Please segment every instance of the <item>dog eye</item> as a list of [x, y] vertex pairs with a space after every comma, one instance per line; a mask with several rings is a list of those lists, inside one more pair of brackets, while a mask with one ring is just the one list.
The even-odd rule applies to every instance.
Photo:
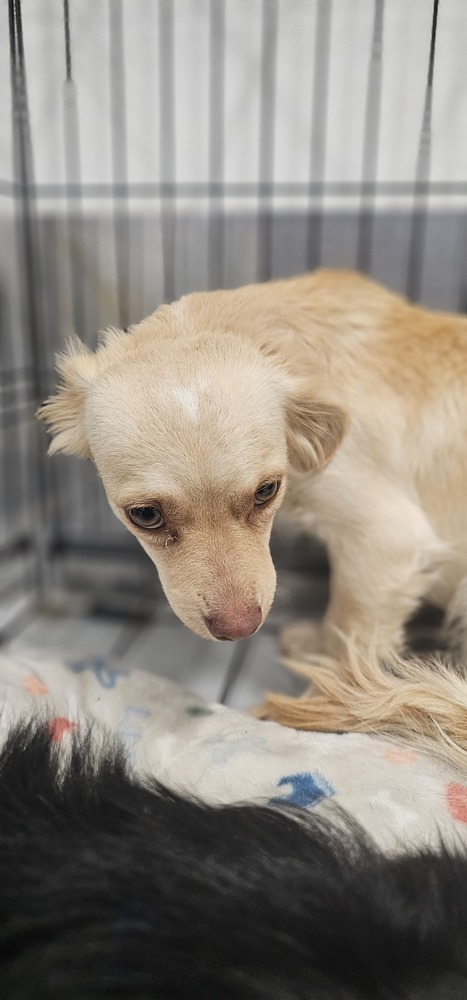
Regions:
[[138, 506], [130, 509], [128, 513], [131, 520], [137, 526], [149, 529], [158, 529], [164, 525], [164, 519], [161, 510], [155, 506]]
[[263, 504], [270, 500], [277, 493], [280, 483], [277, 481], [273, 481], [262, 486], [257, 489], [254, 495], [254, 502], [257, 506]]

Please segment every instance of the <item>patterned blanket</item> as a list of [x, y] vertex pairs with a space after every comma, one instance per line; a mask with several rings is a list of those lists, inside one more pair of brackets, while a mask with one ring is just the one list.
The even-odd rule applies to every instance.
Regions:
[[64, 741], [90, 719], [96, 728], [118, 735], [136, 772], [158, 778], [172, 788], [196, 796], [210, 803], [245, 802], [292, 804], [305, 809], [329, 809], [329, 801], [337, 802], [359, 821], [383, 848], [397, 850], [429, 843], [436, 846], [441, 836], [446, 844], [467, 844], [467, 778], [431, 758], [385, 739], [362, 734], [324, 734], [299, 732], [264, 722], [216, 704], [208, 704], [195, 694], [147, 671], [119, 672], [111, 662], [102, 659], [58, 661], [14, 654], [0, 657], [0, 717], [3, 736], [17, 719], [35, 715], [46, 716], [54, 741]]

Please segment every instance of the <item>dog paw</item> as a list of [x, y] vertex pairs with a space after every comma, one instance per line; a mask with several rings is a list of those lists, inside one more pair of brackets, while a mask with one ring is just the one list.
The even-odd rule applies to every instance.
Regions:
[[322, 626], [318, 623], [307, 620], [300, 620], [288, 626], [281, 630], [279, 641], [279, 648], [281, 656], [287, 659], [298, 659], [323, 652], [323, 641]]

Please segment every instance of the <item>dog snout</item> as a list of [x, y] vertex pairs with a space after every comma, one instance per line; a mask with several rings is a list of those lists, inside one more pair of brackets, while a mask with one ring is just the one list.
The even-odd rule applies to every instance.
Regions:
[[258, 629], [262, 622], [262, 612], [260, 606], [255, 603], [240, 602], [205, 618], [208, 629], [215, 638], [221, 640], [235, 640], [245, 638], [251, 635]]

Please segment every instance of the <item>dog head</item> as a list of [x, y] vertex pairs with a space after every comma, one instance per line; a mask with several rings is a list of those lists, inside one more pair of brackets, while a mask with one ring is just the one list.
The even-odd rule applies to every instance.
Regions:
[[158, 569], [163, 589], [174, 611], [187, 626], [204, 638], [237, 639], [257, 631], [271, 607], [275, 589], [275, 572], [268, 547], [273, 519], [284, 497], [289, 464], [304, 472], [320, 468], [329, 460], [343, 436], [345, 421], [339, 408], [318, 403], [302, 392], [286, 372], [242, 334], [190, 332], [190, 336], [176, 334], [177, 306], [165, 307], [130, 334], [110, 330], [94, 354], [75, 341], [57, 363], [63, 381], [59, 392], [37, 411], [54, 436], [49, 449], [93, 458], [99, 472], [112, 510], [137, 538]]

